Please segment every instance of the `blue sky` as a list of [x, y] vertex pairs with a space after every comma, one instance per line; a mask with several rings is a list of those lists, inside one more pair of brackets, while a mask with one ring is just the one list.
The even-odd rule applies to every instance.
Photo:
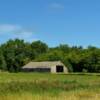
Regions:
[[92, 45], [100, 47], [100, 0], [0, 0], [0, 43], [3, 43], [10, 39], [18, 38], [23, 39], [30, 42], [32, 41], [39, 40], [46, 42], [49, 46], [55, 46], [59, 44], [79, 45], [81, 45], [85, 47], [89, 45]]

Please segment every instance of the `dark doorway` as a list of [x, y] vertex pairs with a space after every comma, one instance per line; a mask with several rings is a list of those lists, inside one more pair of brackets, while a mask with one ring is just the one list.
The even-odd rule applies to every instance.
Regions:
[[57, 65], [56, 68], [56, 72], [63, 72], [64, 71], [63, 66]]

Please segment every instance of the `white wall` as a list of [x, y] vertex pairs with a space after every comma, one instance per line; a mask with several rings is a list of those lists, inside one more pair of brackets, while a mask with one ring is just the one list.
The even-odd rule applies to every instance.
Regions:
[[56, 66], [52, 66], [51, 69], [51, 73], [56, 73]]

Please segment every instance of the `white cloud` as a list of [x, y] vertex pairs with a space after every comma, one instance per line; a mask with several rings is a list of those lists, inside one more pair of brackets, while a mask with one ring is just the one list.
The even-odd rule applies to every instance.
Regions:
[[0, 34], [3, 34], [7, 32], [14, 32], [18, 30], [21, 30], [21, 27], [16, 25], [5, 24], [1, 24], [0, 27]]
[[12, 39], [17, 38], [26, 40], [31, 42], [32, 41], [37, 39], [34, 37], [34, 32], [32, 31], [27, 30], [21, 26], [19, 25], [5, 24], [1, 24], [0, 27], [0, 37], [3, 37], [1, 36], [6, 37], [10, 39]]
[[63, 9], [64, 7], [65, 6], [59, 3], [53, 3], [49, 6], [52, 8], [57, 9]]

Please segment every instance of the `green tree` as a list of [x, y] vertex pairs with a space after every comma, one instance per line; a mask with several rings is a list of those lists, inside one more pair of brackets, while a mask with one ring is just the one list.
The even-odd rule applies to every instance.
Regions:
[[6, 66], [6, 62], [2, 52], [0, 48], [0, 69], [3, 70], [7, 70]]
[[94, 49], [93, 47], [92, 49], [88, 49], [85, 54], [85, 56], [83, 60], [84, 69], [87, 69], [88, 72], [100, 72], [100, 49], [95, 49], [97, 48]]
[[40, 41], [34, 41], [36, 42], [32, 42], [31, 45], [32, 51], [34, 52], [36, 57], [41, 54], [46, 53], [48, 51], [48, 47], [47, 44], [44, 43]]

